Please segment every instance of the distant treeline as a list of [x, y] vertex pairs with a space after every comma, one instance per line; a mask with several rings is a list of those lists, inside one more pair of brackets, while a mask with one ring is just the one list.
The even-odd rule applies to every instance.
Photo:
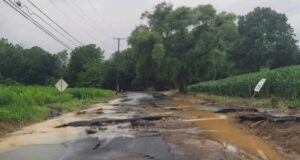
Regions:
[[95, 45], [89, 45], [78, 47], [71, 52], [69, 57], [67, 52], [63, 51], [56, 54], [51, 54], [38, 47], [27, 49], [9, 43], [3, 38], [0, 43], [0, 81], [7, 83], [15, 82], [26, 84], [51, 84], [60, 77], [64, 77], [72, 86], [83, 87], [90, 87], [115, 88], [117, 79], [120, 85], [120, 89], [127, 90], [141, 90], [149, 88], [160, 89], [168, 89], [176, 87], [185, 92], [187, 85], [193, 83], [224, 78], [234, 75], [258, 71], [262, 69], [271, 69], [300, 63], [300, 57], [299, 50], [293, 29], [287, 22], [288, 20], [285, 14], [278, 13], [270, 8], [257, 8], [243, 16], [237, 16], [233, 13], [217, 12], [212, 5], [200, 5], [196, 8], [184, 7], [174, 8], [170, 3], [160, 3], [151, 11], [145, 11], [140, 18], [146, 20], [147, 24], [136, 27], [128, 39], [129, 48], [119, 53], [115, 53], [107, 60], [103, 59], [103, 50]]

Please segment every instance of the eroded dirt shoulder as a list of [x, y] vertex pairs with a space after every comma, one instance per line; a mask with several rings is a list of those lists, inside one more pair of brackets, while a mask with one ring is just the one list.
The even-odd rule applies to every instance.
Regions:
[[278, 123], [267, 121], [250, 122], [245, 121], [243, 122], [237, 121], [237, 125], [238, 125], [246, 131], [251, 134], [257, 135], [257, 136], [266, 141], [271, 145], [275, 146], [279, 152], [287, 157], [292, 160], [299, 160], [300, 158], [300, 123], [294, 122], [290, 122]]
[[[172, 108], [167, 111], [162, 107], [151, 110], [155, 113], [161, 113], [168, 112], [180, 117], [181, 121], [185, 122], [189, 122], [192, 126], [197, 128], [202, 131], [196, 135], [197, 139], [196, 137], [190, 134], [186, 134], [189, 138], [185, 139], [184, 142], [196, 142], [202, 139], [202, 144], [200, 143], [192, 148], [193, 143], [186, 145], [182, 145], [190, 151], [194, 150], [202, 154], [197, 155], [199, 159], [262, 159], [283, 160], [287, 158], [278, 152], [275, 147], [268, 144], [257, 136], [249, 134], [238, 127], [233, 122], [232, 116], [226, 114], [216, 113], [215, 109], [219, 109], [218, 106], [213, 105], [211, 106], [205, 106], [206, 102], [194, 96], [176, 94], [171, 97], [171, 104], [175, 106], [176, 109]], [[214, 149], [211, 149], [209, 144], [204, 144], [207, 142], [214, 142]], [[202, 148], [198, 146], [209, 146], [201, 149]], [[178, 144], [176, 141], [172, 143]], [[183, 136], [177, 136], [180, 137], [185, 137]]]
[[[292, 114], [288, 114], [284, 113], [278, 109], [270, 108], [251, 108], [239, 107], [239, 105], [231, 106], [225, 106], [221, 104], [217, 104], [208, 100], [204, 100], [198, 107], [201, 109], [206, 110], [211, 112], [220, 113], [229, 117], [231, 117], [233, 124], [242, 129], [246, 132], [251, 135], [257, 136], [265, 142], [270, 146], [276, 149], [276, 151], [288, 159], [295, 160], [300, 160], [300, 130], [299, 113], [295, 112]], [[193, 99], [194, 97], [188, 97], [187, 99]]]

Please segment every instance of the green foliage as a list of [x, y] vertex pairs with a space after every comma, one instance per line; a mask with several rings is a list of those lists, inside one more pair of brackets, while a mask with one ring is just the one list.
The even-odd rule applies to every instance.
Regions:
[[58, 78], [59, 68], [59, 62], [58, 58], [54, 55], [38, 47], [33, 47], [29, 49], [24, 49], [18, 45], [14, 45], [10, 43], [5, 39], [1, 39], [0, 42], [0, 84], [16, 84], [16, 82], [26, 84], [39, 84], [43, 85], [47, 84], [50, 78]]
[[0, 120], [1, 122], [20, 123], [36, 121], [42, 120], [46, 118], [48, 116], [49, 108], [37, 106], [27, 106], [23, 105], [21, 106], [13, 106], [0, 108]]
[[5, 85], [16, 85], [19, 83], [15, 81], [10, 78], [6, 78], [3, 76], [2, 75], [0, 72], [0, 84]]
[[[132, 49], [135, 54], [136, 63], [135, 67], [136, 77], [136, 81], [138, 81], [142, 82], [146, 86], [153, 86], [154, 88], [155, 83], [159, 80], [158, 76], [157, 71], [159, 71], [158, 67], [162, 59], [161, 59], [164, 54], [163, 52], [164, 52], [163, 46], [160, 42], [161, 40], [158, 33], [157, 32], [153, 32], [147, 27], [143, 26], [139, 26], [133, 31], [131, 36], [129, 39], [129, 43], [132, 45]], [[141, 88], [145, 89], [144, 86]]]
[[16, 95], [12, 92], [8, 90], [4, 90], [0, 92], [0, 107], [3, 106], [11, 104], [14, 100], [15, 96]]
[[47, 81], [50, 77], [56, 77], [58, 76], [57, 72], [59, 68], [58, 67], [57, 62], [58, 64], [58, 58], [42, 49], [38, 47], [33, 47], [30, 49], [25, 49], [23, 52], [24, 58], [23, 60], [25, 65], [23, 69], [22, 76], [22, 82], [28, 84], [38, 84], [45, 85]]
[[265, 97], [274, 96], [289, 99], [293, 99], [300, 98], [300, 66], [293, 66], [291, 67], [287, 67], [271, 70], [264, 70], [264, 71], [247, 74], [226, 78], [221, 80], [204, 82], [189, 86], [189, 90], [193, 92], [200, 92], [221, 95], [233, 96], [248, 97], [252, 96], [254, 88], [260, 79], [264, 78], [268, 79], [267, 80], [261, 91], [256, 95], [260, 97]]
[[208, 94], [202, 93], [193, 93], [198, 97], [202, 99], [205, 99], [216, 102], [217, 104], [225, 106], [234, 106], [253, 107], [259, 107], [257, 108], [264, 107], [262, 108], [271, 107], [278, 108], [284, 111], [284, 110], [288, 111], [290, 107], [300, 107], [300, 100], [298, 99], [291, 100], [289, 99], [285, 99], [273, 96], [269, 98], [255, 98], [255, 99], [248, 97], [243, 97], [245, 98], [239, 97], [225, 96]]
[[[95, 87], [99, 87], [101, 83], [101, 75], [96, 71], [100, 71], [99, 67], [101, 67], [100, 65], [103, 60], [104, 56], [103, 55], [104, 51], [103, 51], [98, 47], [96, 45], [90, 44], [92, 45], [88, 45], [75, 48], [76, 49], [71, 52], [71, 57], [70, 62], [68, 68], [67, 79], [71, 86], [88, 87], [86, 86]], [[94, 72], [97, 75], [93, 75]]]
[[[64, 93], [60, 93], [53, 87], [27, 86], [0, 86], [0, 121], [9, 122], [20, 122], [35, 121], [47, 118], [50, 109], [53, 108], [73, 110], [77, 108], [76, 107], [91, 101], [103, 99], [114, 94], [114, 92], [107, 90], [92, 88], [68, 88]], [[63, 101], [63, 106], [59, 105]]]
[[165, 55], [165, 51], [166, 52], [163, 44], [157, 43], [159, 44], [155, 44], [153, 49], [152, 52], [152, 59], [155, 64], [153, 65], [155, 65], [159, 68], [161, 67], [162, 61]]
[[112, 55], [111, 59], [102, 64], [103, 69], [102, 72], [104, 77], [103, 86], [106, 86], [115, 89], [116, 85], [116, 81], [117, 71], [119, 76], [118, 77], [119, 81], [120, 89], [125, 90], [134, 89], [138, 87], [133, 84], [135, 79], [137, 78], [136, 67], [137, 60], [135, 52], [132, 51], [134, 50], [130, 48], [118, 53], [117, 52]]
[[59, 71], [58, 69], [58, 74], [61, 78], [62, 77], [66, 74], [68, 65], [69, 63], [69, 55], [67, 51], [68, 50], [64, 50], [60, 52], [58, 52], [55, 56], [57, 57], [59, 64], [58, 62]]
[[244, 16], [239, 16], [238, 26], [239, 32], [241, 36], [240, 41], [236, 42], [236, 47], [233, 51], [231, 57], [230, 57], [240, 72], [249, 72], [258, 71], [262, 67], [277, 68], [279, 67], [297, 64], [299, 55], [298, 47], [297, 46], [292, 27], [287, 23], [288, 20], [286, 16], [283, 14], [278, 13], [270, 8], [263, 8], [257, 7], [251, 12]]
[[[212, 5], [201, 5], [194, 7], [175, 7], [169, 3], [164, 2], [157, 4], [153, 10], [144, 12], [141, 17], [148, 23], [136, 27], [128, 38], [129, 47], [125, 50], [115, 53], [108, 59], [104, 61], [104, 51], [99, 47], [93, 44], [78, 47], [71, 51], [70, 58], [66, 50], [52, 54], [38, 47], [27, 49], [10, 43], [5, 39], [0, 39], [0, 84], [11, 85], [19, 83], [27, 85], [38, 84], [51, 86], [60, 78], [64, 78], [71, 87], [91, 87], [115, 89], [118, 83], [121, 90], [144, 90], [149, 87], [158, 90], [165, 90], [177, 87], [184, 93], [188, 84], [225, 78], [234, 75], [268, 69], [272, 69], [280, 67], [299, 64], [300, 60], [300, 51], [296, 41], [293, 29], [288, 23], [288, 19], [284, 14], [278, 13], [270, 8], [257, 8], [242, 17], [231, 13], [217, 11]], [[41, 97], [37, 94], [33, 94], [32, 97], [38, 97], [32, 103], [43, 104], [56, 100], [49, 98]], [[86, 95], [74, 92], [75, 96], [79, 98]], [[246, 86], [249, 93], [241, 95], [246, 96], [252, 93]], [[233, 94], [240, 94], [238, 89]]]
[[83, 68], [83, 70], [79, 73], [78, 74], [77, 85], [75, 86], [82, 87], [100, 87], [102, 86], [104, 77], [103, 78], [102, 71], [102, 64], [100, 63], [89, 63], [91, 64], [86, 64]]
[[172, 86], [167, 88], [171, 88], [175, 84], [179, 84], [181, 91], [185, 91], [187, 83], [201, 80], [222, 78], [229, 75], [229, 71], [232, 65], [227, 60], [227, 56], [238, 36], [237, 27], [235, 23], [235, 15], [222, 12], [219, 15], [212, 5], [200, 5], [194, 8], [188, 7], [181, 7], [174, 9], [172, 5], [167, 3], [160, 3], [155, 8], [153, 12], [145, 12], [142, 17], [148, 19], [148, 26], [138, 26], [132, 33], [129, 42], [137, 56], [137, 63], [136, 67], [137, 73], [137, 79], [143, 80], [146, 87], [162, 88], [162, 86]]
[[71, 94], [73, 98], [82, 99], [93, 99], [99, 97], [107, 97], [113, 94], [111, 93], [113, 92], [98, 89], [92, 88], [72, 88], [67, 91], [67, 94]]

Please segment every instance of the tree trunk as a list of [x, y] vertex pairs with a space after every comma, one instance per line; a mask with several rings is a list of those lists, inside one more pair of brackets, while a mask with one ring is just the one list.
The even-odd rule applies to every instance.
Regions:
[[180, 84], [180, 88], [179, 89], [180, 93], [186, 93], [187, 91], [187, 79], [185, 77], [181, 77], [179, 78]]

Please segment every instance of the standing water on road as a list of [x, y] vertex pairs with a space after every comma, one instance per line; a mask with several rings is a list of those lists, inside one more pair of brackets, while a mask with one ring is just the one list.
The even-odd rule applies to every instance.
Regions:
[[209, 112], [199, 110], [193, 107], [193, 102], [197, 100], [179, 96], [172, 97], [143, 93], [130, 92], [123, 94], [122, 98], [113, 100], [106, 104], [99, 104], [93, 105], [87, 109], [63, 115], [57, 118], [51, 119], [41, 123], [26, 127], [1, 140], [0, 145], [0, 160], [30, 160], [34, 159], [45, 160], [75, 160], [83, 159], [87, 160], [130, 159], [157, 159], [161, 160], [176, 159], [180, 160], [205, 159], [221, 160], [222, 159], [265, 159], [275, 160], [284, 159], [273, 148], [269, 146], [257, 137], [246, 134], [244, 131], [234, 126], [226, 116]]

